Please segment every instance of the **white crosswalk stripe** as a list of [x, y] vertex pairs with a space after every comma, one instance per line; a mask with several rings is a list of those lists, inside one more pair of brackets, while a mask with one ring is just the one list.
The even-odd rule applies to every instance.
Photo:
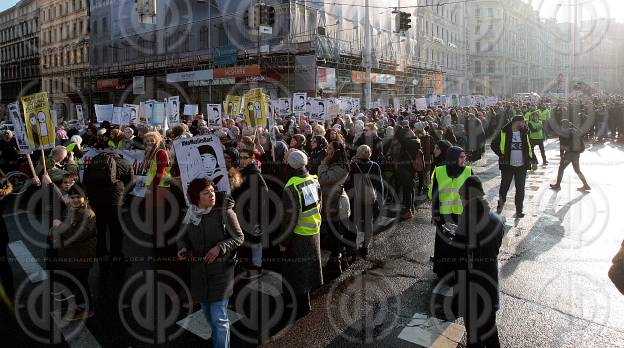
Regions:
[[48, 275], [42, 268], [23, 242], [24, 241], [18, 240], [20, 241], [11, 242], [8, 246], [14, 256], [32, 283], [36, 283], [47, 279]]
[[454, 323], [448, 322], [419, 313], [415, 313], [411, 320], [398, 336], [398, 338], [421, 346], [435, 348], [456, 348], [463, 338], [465, 331], [464, 326]]
[[83, 347], [88, 348], [93, 348], [102, 347], [87, 327], [85, 326], [83, 321], [69, 321], [62, 317], [60, 311], [53, 311], [51, 315], [58, 329], [60, 330], [69, 346], [73, 348]]

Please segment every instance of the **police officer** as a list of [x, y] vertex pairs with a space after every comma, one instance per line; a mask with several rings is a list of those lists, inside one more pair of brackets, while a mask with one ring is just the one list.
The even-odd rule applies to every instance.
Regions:
[[499, 216], [502, 212], [512, 180], [515, 182], [516, 194], [515, 198], [516, 214], [516, 218], [520, 218], [524, 217], [523, 208], [527, 170], [531, 169], [537, 161], [530, 146], [529, 131], [523, 116], [518, 115], [511, 120], [491, 142], [491, 148], [496, 153], [499, 158], [499, 168], [501, 171], [501, 183], [499, 191], [499, 200], [497, 210]]
[[460, 216], [463, 212], [463, 207], [459, 192], [466, 179], [472, 175], [472, 170], [470, 166], [466, 166], [466, 154], [462, 148], [455, 146], [451, 146], [447, 151], [446, 164], [436, 167], [432, 174], [428, 195], [432, 202], [432, 210], [433, 220], [436, 227], [436, 232], [434, 248], [434, 255], [433, 259], [434, 263], [433, 271], [441, 278], [455, 269], [454, 262], [450, 261], [457, 255], [457, 251], [452, 249], [449, 240], [443, 231], [443, 225], [447, 223], [457, 224]]
[[284, 254], [285, 260], [283, 273], [286, 279], [293, 288], [296, 296], [296, 309], [298, 318], [305, 316], [311, 309], [309, 293], [323, 284], [320, 243], [321, 209], [321, 191], [317, 176], [310, 175], [306, 167], [308, 160], [307, 156], [302, 151], [294, 150], [287, 154], [288, 169], [290, 178], [286, 184], [282, 198], [283, 210], [283, 240], [280, 244], [280, 249]]

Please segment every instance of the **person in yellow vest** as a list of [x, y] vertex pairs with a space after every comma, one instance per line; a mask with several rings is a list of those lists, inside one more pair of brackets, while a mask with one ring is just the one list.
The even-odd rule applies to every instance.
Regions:
[[516, 193], [515, 198], [516, 218], [520, 218], [524, 217], [523, 208], [527, 171], [536, 165], [536, 160], [531, 146], [530, 146], [529, 131], [523, 116], [518, 115], [511, 120], [491, 142], [491, 148], [499, 158], [499, 168], [501, 172], [501, 183], [499, 191], [499, 198], [497, 212], [500, 216], [502, 212], [512, 180], [515, 182]]
[[84, 154], [84, 152], [81, 146], [81, 145], [83, 141], [82, 137], [79, 135], [74, 135], [70, 138], [70, 142], [66, 146], [68, 153], [73, 153], [75, 158], [80, 159], [81, 159]]
[[306, 167], [308, 160], [307, 155], [301, 151], [295, 150], [288, 154], [287, 160], [290, 179], [287, 182], [282, 196], [283, 212], [282, 226], [283, 230], [282, 240], [279, 246], [284, 255], [285, 260], [283, 273], [286, 280], [292, 287], [296, 296], [296, 304], [297, 318], [301, 318], [311, 311], [309, 293], [323, 284], [320, 243], [321, 209], [322, 196], [320, 184], [316, 176], [310, 175]]
[[124, 135], [122, 131], [118, 129], [114, 129], [110, 131], [110, 135], [109, 139], [107, 143], [107, 147], [113, 149], [123, 149], [124, 147]]
[[461, 147], [453, 146], [447, 150], [446, 159], [446, 164], [436, 167], [432, 174], [428, 195], [432, 202], [432, 213], [434, 225], [436, 226], [436, 231], [433, 260], [434, 264], [433, 270], [441, 279], [455, 269], [455, 263], [453, 260], [457, 253], [452, 246], [448, 237], [444, 232], [444, 225], [448, 223], [458, 225], [459, 217], [463, 212], [463, 207], [459, 192], [466, 179], [472, 175], [472, 168], [466, 165], [466, 153]]
[[158, 132], [147, 132], [144, 137], [146, 148], [145, 156], [141, 166], [141, 173], [145, 173], [146, 178], [144, 183], [148, 187], [148, 191], [153, 194], [153, 202], [154, 206], [162, 206], [165, 193], [171, 184], [171, 178], [170, 167], [168, 159], [168, 154], [161, 136]]
[[534, 111], [531, 119], [528, 121], [530, 144], [534, 152], [535, 145], [539, 147], [541, 155], [543, 161], [542, 164], [547, 166], [548, 162], [546, 158], [544, 143], [544, 123], [541, 119], [541, 115], [539, 111]]

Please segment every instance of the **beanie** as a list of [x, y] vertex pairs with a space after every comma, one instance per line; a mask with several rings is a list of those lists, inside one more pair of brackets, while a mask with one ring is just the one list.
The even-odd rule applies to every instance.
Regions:
[[306, 166], [308, 162], [308, 159], [306, 154], [301, 151], [297, 150], [294, 150], [288, 154], [288, 158], [287, 161], [289, 166], [295, 169], [300, 169]]

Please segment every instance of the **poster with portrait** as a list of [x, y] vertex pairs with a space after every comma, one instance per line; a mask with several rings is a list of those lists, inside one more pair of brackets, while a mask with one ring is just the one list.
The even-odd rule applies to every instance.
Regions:
[[55, 132], [50, 111], [47, 92], [39, 93], [23, 97], [21, 99], [24, 111], [25, 123], [29, 148], [33, 150], [39, 149], [41, 145], [45, 149], [52, 149], [55, 145]]
[[227, 95], [226, 98], [224, 106], [225, 108], [225, 114], [231, 116], [235, 116], [240, 114], [241, 96], [239, 96]]
[[13, 134], [14, 132], [14, 137], [17, 143], [20, 154], [27, 154], [32, 153], [29, 146], [28, 138], [25, 124], [23, 118], [20, 113], [20, 108], [18, 102], [8, 104], [9, 118], [14, 127]]
[[194, 116], [198, 114], [199, 112], [199, 106], [196, 104], [185, 104], [184, 108], [183, 113], [185, 116]]
[[339, 110], [339, 100], [335, 98], [330, 98], [325, 100], [325, 119], [332, 119], [338, 116]]
[[279, 97], [276, 111], [281, 115], [286, 115], [290, 113], [291, 111], [291, 106], [290, 99], [288, 98], [280, 98]]
[[263, 126], [263, 127], [267, 125], [267, 119], [269, 111], [268, 108], [268, 103], [262, 88], [254, 88], [245, 93], [244, 98], [244, 108], [243, 112], [247, 126], [252, 127]]
[[155, 102], [151, 103], [152, 107], [151, 108], [152, 113], [151, 114], [151, 122], [152, 126], [163, 125], [165, 124], [166, 116], [166, 109], [167, 103], [163, 102]]
[[206, 115], [207, 117], [206, 121], [209, 127], [215, 128], [219, 128], [222, 127], [222, 123], [221, 106], [220, 104], [207, 104], [207, 111]]
[[347, 97], [340, 97], [339, 102], [339, 108], [341, 113], [352, 113], [353, 107], [353, 98]]
[[113, 116], [112, 121], [111, 123], [115, 125], [121, 125], [125, 123], [122, 123], [122, 112], [123, 108], [121, 107], [113, 107]]
[[352, 104], [353, 108], [350, 113], [355, 115], [355, 114], [359, 113], [360, 109], [360, 98], [352, 98]]
[[129, 123], [127, 124], [137, 124], [139, 121], [139, 111], [140, 105], [128, 104], [124, 104], [124, 112], [128, 114], [129, 114]]
[[174, 126], [179, 124], [180, 120], [180, 106], [179, 108], [180, 102], [180, 96], [172, 96], [167, 99], [167, 107], [166, 111], [167, 117], [167, 122], [169, 126]]
[[94, 105], [96, 116], [97, 122], [101, 123], [106, 121], [112, 123], [113, 119], [113, 115], [114, 109], [113, 104], [100, 105], [96, 104]]
[[293, 96], [292, 106], [293, 108], [293, 112], [296, 112], [301, 113], [306, 112], [307, 93], [294, 93]]
[[84, 116], [82, 105], [78, 104], [74, 106], [75, 107], [78, 124], [83, 126], [85, 125], [85, 121]]
[[185, 196], [189, 185], [192, 180], [198, 178], [206, 178], [211, 180], [215, 185], [215, 191], [220, 192], [230, 192], [229, 181], [221, 143], [217, 135], [212, 134], [208, 135], [197, 136], [192, 138], [175, 140], [173, 144], [180, 169], [181, 179]]

